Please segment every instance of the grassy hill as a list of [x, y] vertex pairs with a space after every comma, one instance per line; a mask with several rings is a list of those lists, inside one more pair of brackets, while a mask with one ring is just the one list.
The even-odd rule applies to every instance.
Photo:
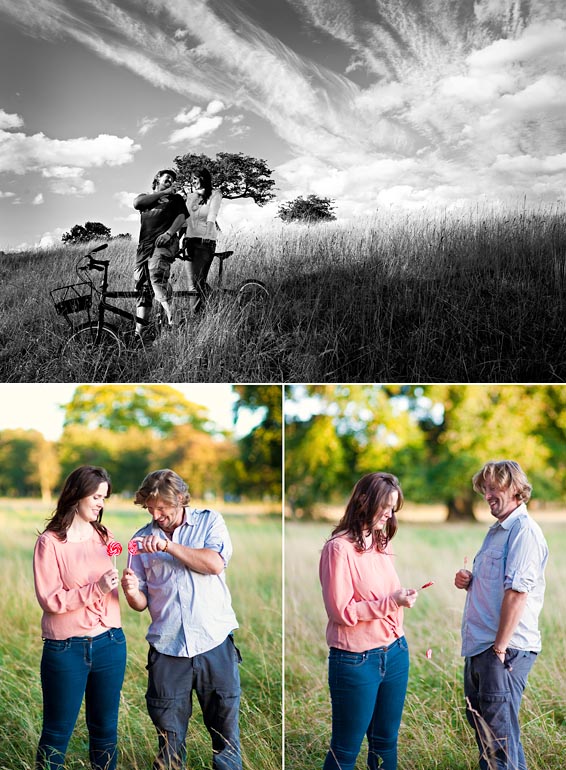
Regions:
[[[227, 264], [227, 283], [234, 286], [245, 277], [256, 277], [268, 284], [272, 297], [266, 308], [254, 314], [242, 314], [230, 303], [217, 303], [197, 319], [192, 318], [147, 350], [127, 350], [116, 362], [93, 371], [59, 354], [69, 329], [54, 310], [49, 293], [52, 288], [77, 281], [73, 266], [85, 249], [73, 247], [0, 256], [0, 270], [4, 299], [0, 330], [0, 378], [5, 381], [112, 381], [395, 382], [403, 381], [504, 382], [556, 382], [566, 379], [566, 336], [562, 329], [566, 306], [566, 212], [558, 207], [503, 215], [477, 210], [433, 217], [383, 214], [354, 224], [276, 225], [263, 232], [224, 235], [218, 247], [236, 251]], [[134, 244], [116, 239], [105, 253], [111, 261], [111, 288], [133, 289]], [[187, 287], [183, 263], [175, 262], [176, 288]], [[133, 310], [134, 300], [123, 301]]]

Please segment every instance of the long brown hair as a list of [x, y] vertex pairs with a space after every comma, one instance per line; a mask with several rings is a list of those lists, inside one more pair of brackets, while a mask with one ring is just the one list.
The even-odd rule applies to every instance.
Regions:
[[[355, 485], [342, 518], [331, 535], [346, 534], [354, 541], [357, 550], [365, 550], [365, 537], [368, 532], [372, 532], [373, 538], [373, 546], [379, 551], [383, 552], [395, 534], [398, 526], [395, 514], [402, 506], [404, 500], [403, 495], [398, 479], [392, 474], [381, 472], [376, 472], [364, 475]], [[383, 531], [376, 531], [373, 526], [376, 511], [384, 506], [392, 492], [398, 492], [398, 499], [392, 515], [387, 522]]]
[[[78, 467], [69, 474], [65, 481], [52, 517], [48, 520], [44, 531], [53, 532], [59, 540], [65, 541], [68, 530], [72, 523], [77, 510], [78, 503], [83, 499], [93, 494], [104, 481], [108, 486], [107, 498], [111, 493], [111, 480], [107, 471], [101, 467], [87, 465]], [[97, 521], [92, 523], [93, 528], [97, 531], [103, 541], [106, 542], [108, 538], [108, 532], [106, 528], [101, 522], [103, 509], [101, 509]]]

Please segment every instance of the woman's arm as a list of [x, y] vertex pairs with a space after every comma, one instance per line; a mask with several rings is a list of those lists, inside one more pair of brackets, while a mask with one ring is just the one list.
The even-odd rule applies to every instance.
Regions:
[[[385, 590], [383, 596], [368, 600], [356, 600], [355, 595], [350, 564], [348, 556], [336, 541], [330, 541], [323, 550], [320, 563], [320, 577], [324, 601], [327, 613], [330, 620], [341, 625], [354, 626], [360, 621], [364, 621], [383, 618], [394, 613], [400, 608], [394, 596], [404, 589], [397, 589], [393, 594]], [[378, 591], [377, 586], [371, 590]]]
[[93, 604], [101, 599], [110, 589], [106, 573], [96, 582], [86, 584], [77, 588], [65, 588], [61, 576], [54, 545], [49, 538], [40, 538], [36, 545], [33, 564], [36, 595], [39, 603], [44, 612], [55, 614], [60, 614], [73, 611]]

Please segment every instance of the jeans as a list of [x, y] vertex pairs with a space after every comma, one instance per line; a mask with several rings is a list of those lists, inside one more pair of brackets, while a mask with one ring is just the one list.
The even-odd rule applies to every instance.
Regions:
[[192, 695], [194, 690], [200, 703], [204, 723], [212, 739], [214, 770], [242, 770], [239, 724], [240, 683], [238, 666], [242, 659], [230, 634], [223, 643], [213, 649], [190, 658], [165, 655], [150, 647], [148, 655], [148, 687], [146, 697], [148, 713], [157, 730], [159, 751], [152, 770], [183, 770], [186, 758], [186, 736], [189, 720], [192, 714]]
[[189, 288], [191, 291], [198, 290], [199, 297], [191, 297], [191, 308], [193, 312], [197, 312], [203, 308], [203, 300], [207, 297], [210, 292], [210, 288], [206, 281], [214, 257], [216, 241], [208, 241], [204, 244], [201, 238], [189, 238], [187, 241], [187, 253], [190, 260], [186, 262], [189, 282]]
[[354, 768], [365, 733], [368, 741], [368, 752], [367, 767], [371, 770], [395, 770], [397, 766], [397, 741], [407, 687], [409, 667], [409, 654], [406, 639], [402, 637], [386, 648], [378, 648], [359, 653], [331, 648], [329, 656], [329, 684], [332, 706], [332, 734], [330, 748], [324, 764], [324, 770], [350, 770]]
[[82, 701], [85, 695], [86, 722], [89, 734], [89, 752], [91, 767], [95, 770], [115, 770], [117, 758], [117, 731], [119, 702], [126, 661], [126, 641], [122, 628], [115, 628], [95, 637], [71, 637], [65, 640], [44, 640], [41, 668], [41, 679], [43, 695], [43, 726], [36, 757], [36, 770], [62, 770], [68, 744], [78, 716]]
[[464, 674], [464, 691], [467, 704], [466, 715], [469, 723], [473, 727], [480, 754], [479, 767], [483, 770], [527, 770], [523, 749], [520, 738], [519, 709], [529, 673], [536, 659], [536, 653], [509, 648], [503, 664], [491, 648], [479, 654], [465, 659]]

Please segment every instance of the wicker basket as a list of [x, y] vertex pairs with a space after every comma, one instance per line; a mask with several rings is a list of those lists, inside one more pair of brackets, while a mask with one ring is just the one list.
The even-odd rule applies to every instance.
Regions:
[[92, 287], [90, 283], [85, 282], [81, 283], [59, 287], [50, 292], [57, 314], [65, 316], [86, 310], [90, 310], [92, 306]]

